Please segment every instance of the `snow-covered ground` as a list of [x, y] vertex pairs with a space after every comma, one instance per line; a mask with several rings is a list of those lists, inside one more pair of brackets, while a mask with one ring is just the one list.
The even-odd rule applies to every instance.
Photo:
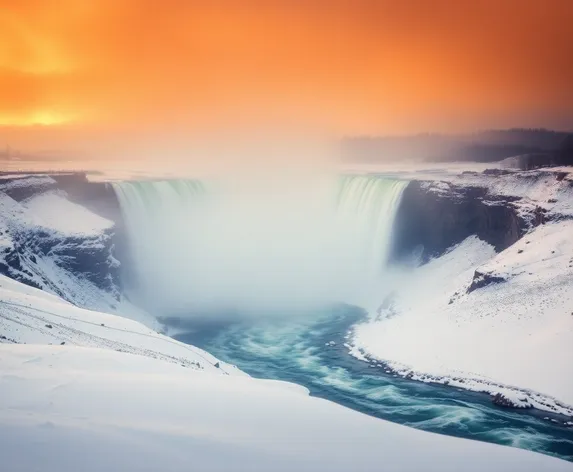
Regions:
[[66, 234], [77, 235], [96, 236], [100, 234], [104, 231], [112, 228], [114, 224], [110, 221], [97, 215], [83, 207], [68, 200], [65, 195], [59, 192], [49, 192], [44, 194], [38, 195], [25, 200], [23, 204], [32, 214], [37, 215], [38, 223], [44, 228], [61, 232]]
[[[518, 470], [523, 471], [573, 470], [572, 464], [524, 451], [422, 432], [362, 415], [327, 401], [311, 398], [305, 388], [285, 383], [252, 379], [206, 352], [157, 333], [149, 317], [86, 279], [67, 270], [57, 254], [32, 258], [16, 236], [42, 230], [55, 240], [76, 237], [98, 245], [111, 223], [51, 191], [17, 202], [0, 192], [0, 251], [17, 254], [45, 291], [30, 287], [0, 275], [0, 469], [12, 471], [67, 471], [192, 470], [209, 471], [250, 470], [378, 470], [417, 471], [423, 469], [446, 471]], [[461, 387], [499, 392], [526, 405], [573, 414], [572, 376], [566, 370], [573, 353], [573, 292], [573, 222], [563, 221], [541, 226], [498, 256], [487, 244], [471, 237], [449, 253], [410, 274], [401, 274], [397, 280], [407, 280], [408, 286], [396, 289], [392, 302], [354, 332], [354, 352], [387, 361], [396, 370], [423, 380], [448, 381]], [[467, 293], [475, 271], [505, 280]], [[146, 325], [105, 311], [144, 320]], [[55, 295], [64, 292], [68, 301]]]
[[571, 463], [521, 450], [423, 432], [363, 415], [330, 402], [308, 396], [305, 389], [278, 382], [195, 371], [146, 357], [99, 349], [61, 346], [1, 345], [0, 350], [0, 445], [2, 470], [13, 472], [39, 470], [46, 472], [91, 471], [255, 471], [411, 471], [428, 470], [476, 472], [518, 470], [524, 472], [573, 470]]
[[[12, 277], [23, 280], [50, 293], [56, 294], [81, 307], [119, 314], [141, 321], [152, 327], [160, 326], [153, 317], [136, 308], [120, 295], [113, 282], [109, 281], [109, 271], [119, 266], [112, 253], [113, 245], [111, 238], [114, 223], [69, 200], [64, 192], [49, 188], [55, 182], [47, 176], [22, 177], [6, 183], [0, 180], [0, 267]], [[15, 189], [35, 189], [34, 195], [19, 202], [2, 192]], [[69, 269], [75, 267], [80, 259], [85, 258], [84, 269], [95, 274], [83, 273]], [[93, 282], [98, 276], [98, 270], [109, 287], [105, 289]], [[99, 268], [94, 267], [96, 262], [100, 264]]]
[[0, 453], [2, 470], [17, 471], [172, 471], [195, 470], [206, 471], [379, 470], [382, 465], [390, 470], [417, 471], [430, 465], [442, 471], [520, 470], [525, 472], [573, 470], [569, 463], [521, 450], [427, 433], [369, 417], [324, 400], [310, 397], [306, 389], [287, 383], [253, 379], [201, 350], [159, 334], [139, 323], [119, 316], [82, 309], [53, 295], [0, 275]]
[[136, 321], [119, 316], [80, 308], [56, 296], [18, 282], [0, 275], [0, 342], [5, 343], [67, 345], [101, 348], [149, 357], [195, 369], [233, 374], [242, 374], [238, 369], [222, 362], [200, 349], [177, 341], [158, 333]]
[[[453, 163], [447, 166], [435, 164], [429, 164], [422, 167], [419, 163], [410, 165], [400, 164], [389, 166], [357, 166], [346, 169], [346, 172], [385, 175], [403, 179], [422, 181], [432, 192], [451, 192], [452, 186], [463, 187], [478, 187], [486, 189], [488, 196], [520, 198], [516, 205], [525, 209], [532, 205], [539, 207], [551, 213], [569, 216], [573, 216], [573, 167], [557, 167], [526, 171], [508, 170], [499, 170], [499, 163]], [[502, 172], [502, 175], [496, 175], [495, 172]], [[483, 173], [489, 169], [490, 173]]]
[[[446, 254], [409, 273], [397, 274], [395, 295], [376, 313], [372, 313], [369, 321], [355, 328], [352, 339], [353, 353], [384, 361], [394, 370], [419, 380], [445, 382], [459, 387], [502, 394], [524, 407], [532, 406], [573, 416], [573, 371], [569, 362], [573, 357], [573, 221], [565, 220], [539, 226], [503, 252], [496, 255], [492, 247], [474, 237], [469, 238]], [[484, 286], [469, 291], [477, 269], [475, 284]]]

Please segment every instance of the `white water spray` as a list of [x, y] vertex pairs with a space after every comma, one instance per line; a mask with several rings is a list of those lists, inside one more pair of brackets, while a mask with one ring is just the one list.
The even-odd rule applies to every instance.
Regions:
[[277, 308], [301, 308], [339, 301], [353, 301], [369, 287], [380, 285], [391, 245], [392, 226], [402, 193], [407, 182], [359, 175], [338, 178], [286, 179], [275, 178], [267, 180], [252, 179], [230, 182], [162, 181], [120, 182], [114, 184], [125, 222], [132, 259], [132, 295], [148, 308], [178, 315], [225, 309], [247, 309], [267, 312]]

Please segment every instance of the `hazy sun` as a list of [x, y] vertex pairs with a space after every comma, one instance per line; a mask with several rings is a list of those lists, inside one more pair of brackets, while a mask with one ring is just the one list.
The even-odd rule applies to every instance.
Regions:
[[65, 113], [53, 110], [38, 110], [30, 113], [16, 115], [0, 114], [0, 126], [30, 126], [39, 125], [48, 126], [65, 124], [75, 120], [76, 117], [69, 113]]

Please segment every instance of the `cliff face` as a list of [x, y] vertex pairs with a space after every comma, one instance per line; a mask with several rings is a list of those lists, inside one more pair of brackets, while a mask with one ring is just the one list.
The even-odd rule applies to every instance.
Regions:
[[423, 261], [442, 254], [449, 248], [461, 242], [469, 236], [474, 235], [494, 246], [497, 251], [501, 251], [516, 242], [527, 230], [544, 222], [545, 212], [541, 207], [533, 205], [524, 206], [519, 204], [520, 198], [508, 196], [491, 196], [487, 189], [482, 187], [456, 185], [448, 182], [430, 182], [412, 181], [405, 190], [398, 211], [395, 224], [393, 259], [399, 259], [415, 252], [419, 252]]
[[118, 224], [121, 220], [119, 204], [111, 185], [105, 182], [93, 182], [88, 180], [86, 174], [82, 172], [69, 173], [63, 172], [50, 174], [30, 174], [20, 175], [16, 174], [0, 175], [0, 192], [18, 202], [23, 202], [33, 197], [49, 192], [59, 191], [65, 193], [67, 199], [80, 205], [101, 216]]
[[122, 221], [120, 207], [114, 191], [110, 183], [104, 182], [93, 182], [88, 180], [86, 174], [82, 173], [74, 173], [72, 174], [60, 174], [52, 175], [51, 178], [55, 181], [57, 188], [65, 191], [68, 199], [109, 220], [115, 223], [115, 229], [116, 235]]
[[[65, 299], [81, 306], [91, 307], [88, 298], [97, 298], [96, 292], [100, 290], [118, 300], [121, 292], [118, 261], [115, 257], [115, 227], [114, 223], [71, 201], [59, 182], [51, 177], [35, 177], [0, 180], [0, 272], [23, 283], [55, 293]], [[98, 206], [106, 199], [92, 199]]]
[[120, 286], [119, 281], [119, 263], [113, 256], [113, 233], [107, 231], [96, 237], [70, 237], [37, 229], [30, 229], [24, 233], [17, 231], [12, 233], [11, 247], [5, 247], [3, 252], [0, 256], [0, 273], [31, 286], [52, 291], [68, 301], [73, 301], [63, 285], [62, 277], [57, 269], [67, 272], [69, 276], [80, 277], [92, 283], [97, 287], [119, 297]]

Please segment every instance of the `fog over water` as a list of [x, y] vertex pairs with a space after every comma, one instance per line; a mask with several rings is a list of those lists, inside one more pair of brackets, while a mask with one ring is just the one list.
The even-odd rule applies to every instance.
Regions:
[[328, 174], [288, 175], [257, 175], [206, 181], [175, 180], [161, 181], [115, 182], [114, 186], [125, 219], [132, 256], [131, 284], [134, 296], [155, 309], [179, 315], [238, 309], [253, 312], [302, 308], [338, 301], [365, 301], [366, 295], [375, 294], [379, 303], [384, 279], [384, 268], [391, 242], [392, 225], [397, 207], [406, 182], [369, 176], [342, 177]]

